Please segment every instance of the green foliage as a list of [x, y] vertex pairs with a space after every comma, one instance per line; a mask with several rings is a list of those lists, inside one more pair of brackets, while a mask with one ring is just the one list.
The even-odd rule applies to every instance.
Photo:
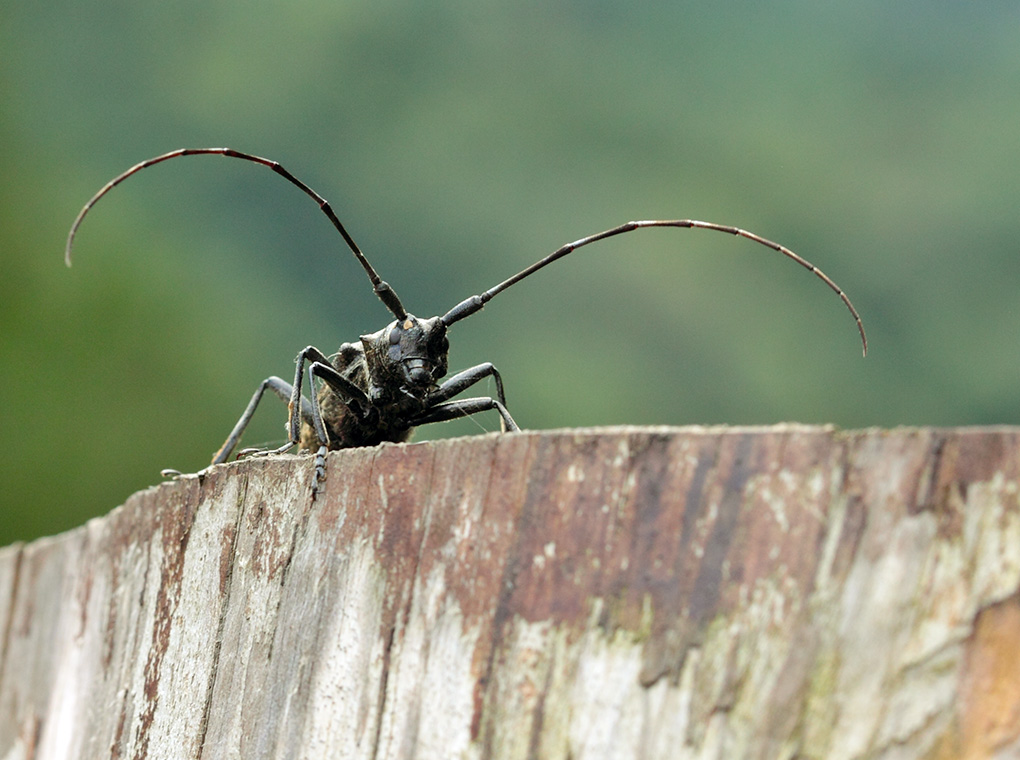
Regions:
[[[61, 245], [76, 211], [103, 182], [137, 161], [177, 147], [227, 145], [277, 159], [330, 200], [352, 234], [412, 312], [428, 317], [501, 280], [563, 243], [633, 218], [699, 218], [742, 226], [788, 245], [824, 269], [848, 292], [866, 321], [872, 352], [862, 361], [852, 321], [834, 295], [797, 266], [751, 243], [701, 231], [646, 230], [585, 249], [502, 295], [451, 333], [453, 368], [491, 359], [503, 372], [512, 411], [525, 428], [627, 423], [767, 423], [788, 420], [846, 425], [1016, 423], [1020, 417], [1018, 326], [1020, 155], [1020, 34], [1013, 5], [734, 3], [693, 8], [664, 1], [530, 4], [366, 2], [116, 4], [80, 5], [58, 2], [8, 5], [0, 9], [0, 142], [0, 444], [0, 543], [65, 530], [109, 509], [169, 467], [192, 471], [207, 464], [263, 376], [291, 374], [293, 355], [310, 342], [328, 351], [389, 320], [340, 240], [310, 201], [264, 168], [212, 157], [185, 158], [141, 173], [103, 199], [81, 231], [73, 270], [63, 269]], [[269, 400], [245, 443], [281, 439], [285, 409]], [[495, 417], [422, 430], [420, 438], [498, 427]]]

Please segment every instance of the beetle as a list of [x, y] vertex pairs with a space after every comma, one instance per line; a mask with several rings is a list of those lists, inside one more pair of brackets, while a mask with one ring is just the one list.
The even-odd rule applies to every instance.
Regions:
[[[267, 389], [288, 402], [287, 443], [276, 449], [243, 449], [237, 457], [279, 454], [294, 448], [315, 453], [314, 494], [325, 475], [325, 456], [329, 450], [407, 440], [415, 427], [491, 410], [498, 412], [502, 432], [520, 430], [508, 410], [501, 375], [491, 363], [478, 364], [443, 380], [448, 370], [448, 328], [482, 309], [490, 299], [551, 263], [591, 243], [642, 228], [667, 227], [710, 230], [739, 236], [777, 251], [812, 272], [840, 297], [855, 321], [866, 356], [867, 340], [860, 316], [844, 291], [817, 267], [788, 248], [740, 228], [690, 219], [632, 221], [563, 245], [530, 266], [484, 292], [465, 298], [442, 315], [421, 319], [408, 312], [391, 286], [381, 279], [325, 199], [275, 161], [226, 147], [180, 149], [139, 162], [108, 182], [84, 206], [72, 224], [65, 247], [65, 264], [71, 266], [74, 238], [87, 213], [111, 189], [139, 171], [168, 160], [188, 155], [219, 155], [267, 166], [316, 201], [365, 271], [377, 296], [395, 319], [380, 331], [360, 336], [360, 341], [341, 344], [339, 351], [331, 356], [310, 345], [297, 354], [293, 383], [272, 375], [261, 382], [227, 439], [213, 457], [212, 464], [227, 462]], [[496, 397], [454, 398], [486, 377], [494, 380]], [[307, 363], [308, 394], [302, 393]], [[180, 474], [170, 469], [163, 474]]]

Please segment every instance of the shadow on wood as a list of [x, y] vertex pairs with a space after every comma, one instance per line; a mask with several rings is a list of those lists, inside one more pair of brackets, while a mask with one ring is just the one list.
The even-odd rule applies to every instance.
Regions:
[[573, 758], [980, 758], [1020, 751], [1020, 428], [840, 432], [831, 428], [779, 426], [764, 428], [630, 428], [514, 434], [340, 451], [330, 455], [324, 492], [310, 500], [311, 459], [290, 457], [234, 463], [134, 494], [123, 507], [66, 534], [0, 550], [0, 758]]

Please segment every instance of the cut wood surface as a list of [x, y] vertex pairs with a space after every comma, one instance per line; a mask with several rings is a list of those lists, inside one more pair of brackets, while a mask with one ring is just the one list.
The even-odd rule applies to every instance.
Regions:
[[134, 494], [123, 506], [66, 534], [0, 549], [0, 758], [544, 758], [570, 760], [650, 758], [988, 758], [1020, 755], [1020, 428], [864, 430], [786, 425], [760, 428], [622, 428], [494, 435], [330, 453], [323, 490], [311, 499], [311, 459], [287, 456], [224, 465]]

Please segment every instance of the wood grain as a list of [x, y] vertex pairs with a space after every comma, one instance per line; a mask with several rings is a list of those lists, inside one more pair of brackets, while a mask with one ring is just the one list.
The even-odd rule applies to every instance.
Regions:
[[286, 457], [229, 464], [133, 495], [123, 506], [69, 533], [0, 549], [0, 758], [669, 758], [990, 758], [1020, 753], [1020, 428], [865, 430], [785, 425], [759, 428], [621, 428], [496, 435], [330, 453], [324, 490], [312, 501], [310, 458]]

